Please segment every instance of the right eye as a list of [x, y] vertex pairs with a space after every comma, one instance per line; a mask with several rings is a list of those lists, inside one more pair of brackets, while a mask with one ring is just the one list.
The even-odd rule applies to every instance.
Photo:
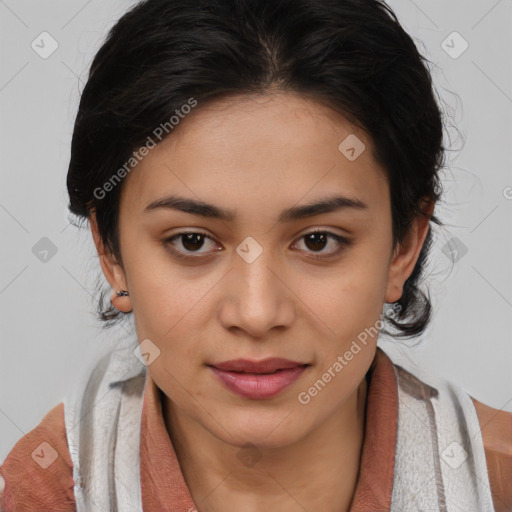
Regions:
[[[198, 258], [203, 256], [192, 256], [196, 253], [203, 255], [208, 254], [208, 251], [201, 253], [198, 251], [204, 246], [205, 238], [213, 242], [213, 239], [204, 232], [181, 232], [163, 240], [162, 243], [171, 253], [180, 258]], [[175, 247], [178, 245], [184, 249]]]

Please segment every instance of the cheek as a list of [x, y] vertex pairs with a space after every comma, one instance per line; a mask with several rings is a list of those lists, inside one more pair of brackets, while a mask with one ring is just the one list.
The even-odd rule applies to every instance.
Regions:
[[129, 286], [131, 291], [133, 312], [140, 336], [143, 334], [161, 339], [166, 337], [186, 317], [188, 322], [195, 317], [198, 304], [212, 285], [213, 278], [206, 273], [201, 277], [198, 269], [186, 268], [172, 261], [163, 248], [153, 242], [143, 244], [131, 251], [127, 250], [124, 259]]
[[344, 360], [342, 356], [338, 359], [332, 357], [324, 366], [320, 365], [317, 370], [298, 392], [295, 398], [298, 404], [298, 411], [303, 422], [309, 422], [314, 425], [321, 424], [343, 405], [357, 390], [372, 362], [374, 355], [374, 348], [363, 348], [349, 361]]
[[130, 280], [129, 285], [133, 293], [132, 306], [138, 340], [150, 339], [160, 350], [159, 364], [152, 364], [152, 371], [156, 372], [166, 381], [172, 380], [169, 374], [182, 381], [192, 378], [191, 369], [200, 367], [204, 350], [201, 346], [201, 333], [206, 332], [208, 321], [213, 316], [206, 311], [208, 304], [204, 299], [219, 280], [218, 276], [206, 272], [203, 277], [191, 278], [191, 270], [166, 261], [162, 257], [152, 258], [127, 258], [125, 263]]
[[387, 281], [387, 270], [384, 259], [378, 255], [379, 251], [374, 251], [369, 249], [368, 251], [358, 250], [327, 274], [316, 273], [303, 280], [297, 293], [304, 303], [303, 314], [309, 316], [330, 341], [330, 345], [334, 344], [338, 350], [348, 344], [367, 328], [375, 324], [382, 312]]

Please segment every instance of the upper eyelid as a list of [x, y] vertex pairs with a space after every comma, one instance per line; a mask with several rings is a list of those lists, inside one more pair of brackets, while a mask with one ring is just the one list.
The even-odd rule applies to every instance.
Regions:
[[[350, 240], [347, 236], [334, 232], [327, 228], [316, 227], [308, 231], [303, 233], [296, 238], [296, 242], [311, 234], [318, 233], [326, 234], [334, 238], [337, 242], [341, 244], [346, 243], [350, 243]], [[181, 236], [188, 234], [196, 234], [201, 235], [217, 243], [215, 239], [206, 233], [198, 230], [194, 231], [193, 229], [187, 230], [176, 233], [164, 239], [163, 242], [164, 243], [173, 241]], [[187, 254], [193, 255], [195, 253], [191, 252]], [[177, 252], [182, 252], [184, 251], [177, 250]], [[211, 253], [204, 253], [207, 254], [213, 254]]]
[[[348, 235], [341, 234], [330, 230], [332, 228], [322, 228], [316, 227], [308, 231], [304, 232], [296, 238], [299, 239], [310, 234], [317, 233], [326, 233], [330, 235], [338, 236], [342, 238], [348, 238]], [[215, 238], [203, 231], [190, 229], [191, 230], [185, 230], [171, 235], [164, 238], [164, 241], [168, 241], [172, 239], [178, 238], [180, 236], [188, 234], [196, 234], [201, 235], [214, 241], [216, 241]]]

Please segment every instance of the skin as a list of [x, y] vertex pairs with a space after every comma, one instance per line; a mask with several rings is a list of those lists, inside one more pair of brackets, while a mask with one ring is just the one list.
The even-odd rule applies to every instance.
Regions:
[[[335, 111], [293, 93], [274, 93], [264, 96], [238, 96], [195, 108], [170, 136], [154, 148], [125, 180], [121, 196], [119, 229], [122, 264], [102, 248], [93, 214], [91, 227], [105, 277], [114, 290], [129, 290], [129, 297], [113, 298], [116, 308], [133, 312], [139, 342], [148, 338], [160, 349], [160, 355], [147, 367], [150, 375], [165, 395], [162, 412], [192, 497], [200, 512], [229, 510], [348, 511], [357, 481], [363, 437], [367, 387], [365, 377], [375, 354], [377, 339], [370, 336], [360, 352], [305, 406], [297, 396], [315, 383], [364, 330], [377, 325], [385, 303], [399, 300], [405, 280], [412, 272], [427, 233], [428, 220], [417, 218], [401, 247], [392, 247], [390, 192], [383, 168], [374, 160], [372, 139]], [[230, 392], [205, 364], [239, 358], [261, 360], [272, 355], [311, 364], [293, 385], [272, 399], [247, 399]], [[235, 212], [235, 220], [225, 221], [164, 208], [143, 212], [149, 203], [172, 194], [198, 199]], [[347, 208], [281, 224], [276, 221], [282, 210], [333, 196], [344, 195], [365, 202], [366, 209]], [[162, 241], [178, 232], [204, 231], [210, 238], [191, 246], [178, 237], [170, 247], [189, 255], [191, 261], [174, 257]], [[308, 244], [304, 236], [317, 228], [352, 240], [338, 255], [316, 260], [340, 248], [335, 239]], [[337, 147], [350, 134], [355, 134], [367, 147], [355, 161], [348, 160]], [[247, 236], [254, 237], [264, 252], [249, 264], [235, 250]], [[244, 464], [240, 458], [247, 442], [258, 460], [254, 465]]]

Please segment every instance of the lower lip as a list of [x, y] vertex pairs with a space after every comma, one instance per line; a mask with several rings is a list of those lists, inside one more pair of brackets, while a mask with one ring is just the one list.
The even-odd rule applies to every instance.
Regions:
[[259, 399], [272, 398], [280, 393], [298, 379], [307, 367], [301, 366], [281, 370], [272, 374], [265, 374], [243, 373], [221, 370], [217, 368], [210, 366], [210, 368], [226, 387], [235, 393], [246, 398]]

